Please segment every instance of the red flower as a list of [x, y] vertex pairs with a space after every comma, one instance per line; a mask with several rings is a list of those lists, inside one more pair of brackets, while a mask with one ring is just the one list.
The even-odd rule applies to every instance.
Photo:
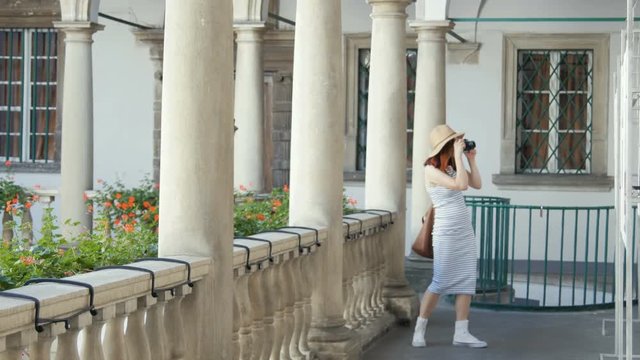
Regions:
[[26, 202], [25, 205], [24, 205], [26, 209], [30, 209], [32, 207], [32, 203], [30, 202]]
[[104, 207], [106, 208], [110, 208], [112, 205], [113, 204], [109, 201], [107, 201], [104, 203]]
[[144, 201], [143, 203], [143, 207], [146, 209], [150, 208], [151, 206], [151, 205], [148, 201]]
[[122, 196], [122, 194], [120, 193], [116, 193], [115, 196], [116, 199], [120, 199]]
[[133, 204], [135, 201], [135, 197], [132, 196], [131, 195], [128, 199], [129, 204]]
[[157, 213], [154, 217], [154, 221], [158, 222], [157, 221], [159, 220], [159, 216]]
[[273, 207], [277, 208], [278, 207], [282, 206], [282, 202], [278, 199], [274, 199], [272, 203]]
[[116, 224], [114, 225], [118, 225], [122, 222], [121, 221], [120, 219], [115, 219], [114, 223]]
[[260, 213], [261, 214], [257, 214], [256, 218], [260, 221], [264, 221], [266, 219], [265, 215]]
[[130, 233], [134, 231], [134, 225], [132, 224], [125, 224], [124, 227], [125, 232]]

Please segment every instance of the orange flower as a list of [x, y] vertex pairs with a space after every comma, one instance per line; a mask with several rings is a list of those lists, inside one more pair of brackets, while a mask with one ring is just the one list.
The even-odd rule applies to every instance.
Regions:
[[276, 200], [273, 200], [272, 205], [276, 208], [282, 206], [282, 202], [278, 199], [274, 199]]
[[131, 212], [127, 215], [131, 218], [135, 218], [136, 214], [133, 212]]
[[107, 201], [104, 203], [104, 207], [106, 208], [110, 208], [112, 205], [113, 204], [109, 201]]
[[130, 233], [134, 231], [134, 225], [132, 224], [125, 224], [124, 227], [125, 232]]
[[289, 188], [287, 184], [284, 184], [283, 189], [284, 192], [287, 193], [289, 192]]
[[115, 204], [116, 208], [120, 209], [122, 206], [119, 202], [116, 202]]
[[158, 209], [154, 206], [152, 206], [148, 209], [152, 212], [156, 212], [156, 209]]
[[32, 207], [32, 203], [30, 202], [26, 202], [25, 205], [24, 205], [26, 209], [30, 209]]
[[11, 200], [12, 205], [13, 204], [17, 204], [18, 202], [18, 196], [17, 196]]
[[119, 225], [121, 222], [121, 220], [117, 218], [118, 219], [115, 219], [114, 223], [116, 224], [114, 225]]
[[115, 198], [117, 199], [119, 199], [123, 196], [119, 193], [116, 193]]
[[264, 214], [260, 214], [262, 213], [258, 214], [257, 214], [256, 218], [260, 221], [264, 221], [266, 219]]
[[5, 207], [5, 212], [10, 212], [12, 207], [11, 206], [10, 204]]
[[148, 201], [144, 201], [143, 203], [143, 207], [146, 209], [150, 208], [151, 206], [151, 205]]
[[131, 195], [128, 199], [129, 204], [133, 204], [135, 201], [135, 197], [132, 196]]
[[121, 216], [122, 220], [126, 222], [128, 219], [129, 218], [127, 214], [125, 214]]
[[120, 207], [122, 210], [126, 210], [129, 206], [129, 204], [127, 203], [122, 203], [121, 202]]
[[19, 260], [21, 261], [23, 265], [28, 266], [35, 264], [35, 259], [31, 256], [24, 257], [26, 256], [21, 256]]
[[158, 222], [157, 221], [159, 220], [159, 216], [157, 213], [154, 217], [154, 221]]

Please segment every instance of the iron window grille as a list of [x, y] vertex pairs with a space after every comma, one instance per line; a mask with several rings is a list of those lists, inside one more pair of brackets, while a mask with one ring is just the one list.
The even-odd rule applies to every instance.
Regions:
[[[356, 165], [356, 170], [364, 170], [366, 166], [366, 152], [368, 95], [369, 81], [370, 49], [358, 49], [358, 66], [357, 87], [358, 91], [357, 110]], [[407, 49], [406, 53], [407, 85], [407, 169], [412, 168], [413, 128], [417, 59], [417, 49]]]
[[518, 50], [517, 68], [516, 121], [516, 173], [561, 174], [591, 174], [592, 149], [593, 75], [593, 50]]
[[57, 69], [58, 33], [53, 29], [0, 29], [0, 158], [23, 163], [55, 163], [57, 99], [58, 88], [57, 77]]

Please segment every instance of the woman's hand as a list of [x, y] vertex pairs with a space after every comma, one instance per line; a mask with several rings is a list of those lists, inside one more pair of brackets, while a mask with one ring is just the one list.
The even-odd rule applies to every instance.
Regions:
[[475, 149], [473, 149], [467, 152], [464, 152], [464, 153], [469, 161], [474, 161], [477, 153], [477, 150]]
[[459, 138], [454, 141], [454, 154], [455, 158], [460, 158], [461, 160], [461, 156], [464, 151], [464, 146], [465, 148], [464, 140], [461, 138]]

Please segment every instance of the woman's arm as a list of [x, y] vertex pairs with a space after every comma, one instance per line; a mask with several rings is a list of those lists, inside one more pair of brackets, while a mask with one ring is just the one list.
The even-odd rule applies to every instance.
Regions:
[[438, 185], [454, 190], [467, 190], [469, 183], [469, 177], [468, 173], [465, 169], [462, 159], [464, 144], [462, 139], [457, 139], [454, 144], [454, 162], [457, 170], [456, 177], [452, 178], [443, 172], [433, 166], [429, 165], [425, 167], [425, 175], [426, 181]]
[[468, 173], [468, 177], [469, 181], [468, 182], [469, 186], [475, 189], [481, 189], [482, 185], [481, 177], [477, 166], [475, 158], [477, 153], [475, 149], [465, 153], [469, 164], [470, 170]]

